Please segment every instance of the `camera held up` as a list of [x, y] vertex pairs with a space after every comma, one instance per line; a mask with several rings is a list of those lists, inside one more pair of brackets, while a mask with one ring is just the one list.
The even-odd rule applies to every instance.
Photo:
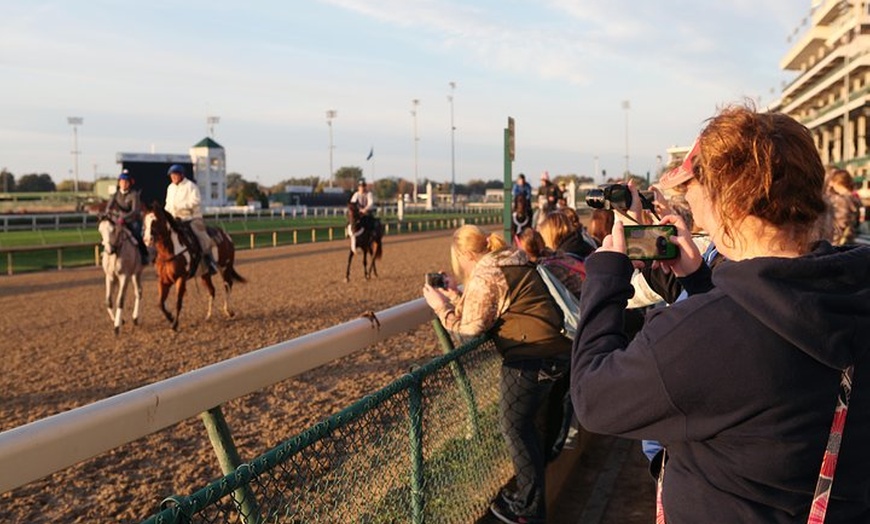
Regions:
[[[632, 204], [632, 193], [627, 185], [615, 183], [616, 184], [602, 184], [598, 188], [589, 190], [586, 194], [586, 202], [589, 207], [596, 209], [614, 209], [612, 210], [623, 212], [631, 208]], [[650, 191], [639, 191], [642, 208], [652, 210], [653, 193]]]

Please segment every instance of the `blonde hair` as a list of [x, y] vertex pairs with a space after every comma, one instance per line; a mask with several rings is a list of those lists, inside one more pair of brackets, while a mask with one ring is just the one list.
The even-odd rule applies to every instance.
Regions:
[[554, 251], [575, 229], [569, 217], [559, 211], [548, 213], [547, 215], [538, 227], [540, 233], [546, 246]]
[[451, 264], [454, 274], [463, 279], [468, 276], [462, 273], [461, 266], [458, 259], [459, 254], [473, 255], [477, 257], [507, 248], [507, 244], [503, 238], [495, 233], [487, 234], [481, 227], [474, 225], [463, 225], [454, 232], [451, 248]]

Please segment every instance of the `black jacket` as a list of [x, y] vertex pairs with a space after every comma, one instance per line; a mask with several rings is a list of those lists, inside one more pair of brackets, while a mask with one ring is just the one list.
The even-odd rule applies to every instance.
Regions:
[[824, 242], [810, 254], [795, 259], [763, 258], [721, 263], [713, 275], [706, 266], [681, 282], [691, 294], [687, 300], [651, 312], [642, 331], [629, 345], [621, 331], [623, 309], [633, 290], [628, 282], [633, 269], [625, 255], [604, 252], [591, 255], [586, 262], [587, 274], [582, 297], [583, 318], [572, 356], [572, 397], [580, 423], [590, 431], [661, 441], [668, 450], [663, 499], [668, 524], [757, 522], [774, 523], [806, 522], [834, 412], [842, 367], [855, 363], [854, 385], [826, 522], [870, 522], [870, 260], [870, 248], [862, 246], [835, 248]]

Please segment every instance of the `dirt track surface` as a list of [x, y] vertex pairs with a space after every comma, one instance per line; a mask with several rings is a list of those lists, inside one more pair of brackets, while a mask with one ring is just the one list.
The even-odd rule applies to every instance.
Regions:
[[[104, 284], [102, 269], [88, 268], [0, 277], [0, 431], [8, 429], [273, 344], [357, 318], [363, 311], [379, 311], [420, 297], [424, 273], [449, 269], [449, 231], [386, 238], [378, 279], [364, 281], [359, 257], [354, 258], [350, 283], [343, 282], [348, 250], [346, 242], [338, 242], [238, 252], [237, 269], [250, 283], [236, 285], [231, 301], [237, 317], [226, 321], [217, 307], [213, 319], [205, 321], [205, 289], [190, 282], [177, 334], [158, 311], [154, 267], [145, 270], [141, 324], [134, 328], [128, 320], [117, 338], [103, 304]], [[1, 496], [2, 522], [29, 523], [139, 522], [158, 510], [159, 502], [171, 494], [187, 494], [222, 475], [200, 420], [192, 419]], [[244, 461], [252, 458], [368, 393], [385, 385], [411, 367], [441, 352], [429, 323], [413, 331], [226, 405], [224, 412]], [[222, 289], [218, 289], [216, 306], [221, 304]]]

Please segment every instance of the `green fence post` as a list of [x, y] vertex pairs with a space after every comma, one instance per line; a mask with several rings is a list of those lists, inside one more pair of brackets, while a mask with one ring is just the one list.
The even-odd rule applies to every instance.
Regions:
[[422, 524], [424, 520], [424, 492], [423, 430], [422, 426], [423, 416], [422, 378], [417, 377], [409, 389], [409, 420], [410, 424], [409, 433], [411, 460], [411, 500], [412, 520], [413, 524]]
[[[451, 370], [458, 385], [461, 394], [466, 404], [471, 428], [471, 435], [476, 439], [480, 434], [479, 415], [473, 390], [469, 379], [464, 368], [457, 359], [450, 363]], [[455, 349], [453, 342], [449, 334], [438, 318], [432, 320], [433, 328], [445, 354], [449, 353]]]
[[[242, 463], [241, 459], [234, 444], [230, 430], [219, 406], [204, 412], [200, 415], [206, 428], [208, 435], [216, 454], [224, 475], [228, 475], [237, 469]], [[239, 507], [243, 524], [255, 524], [260, 522], [259, 509], [250, 486], [246, 484], [236, 489], [234, 493], [235, 500], [240, 501]]]

